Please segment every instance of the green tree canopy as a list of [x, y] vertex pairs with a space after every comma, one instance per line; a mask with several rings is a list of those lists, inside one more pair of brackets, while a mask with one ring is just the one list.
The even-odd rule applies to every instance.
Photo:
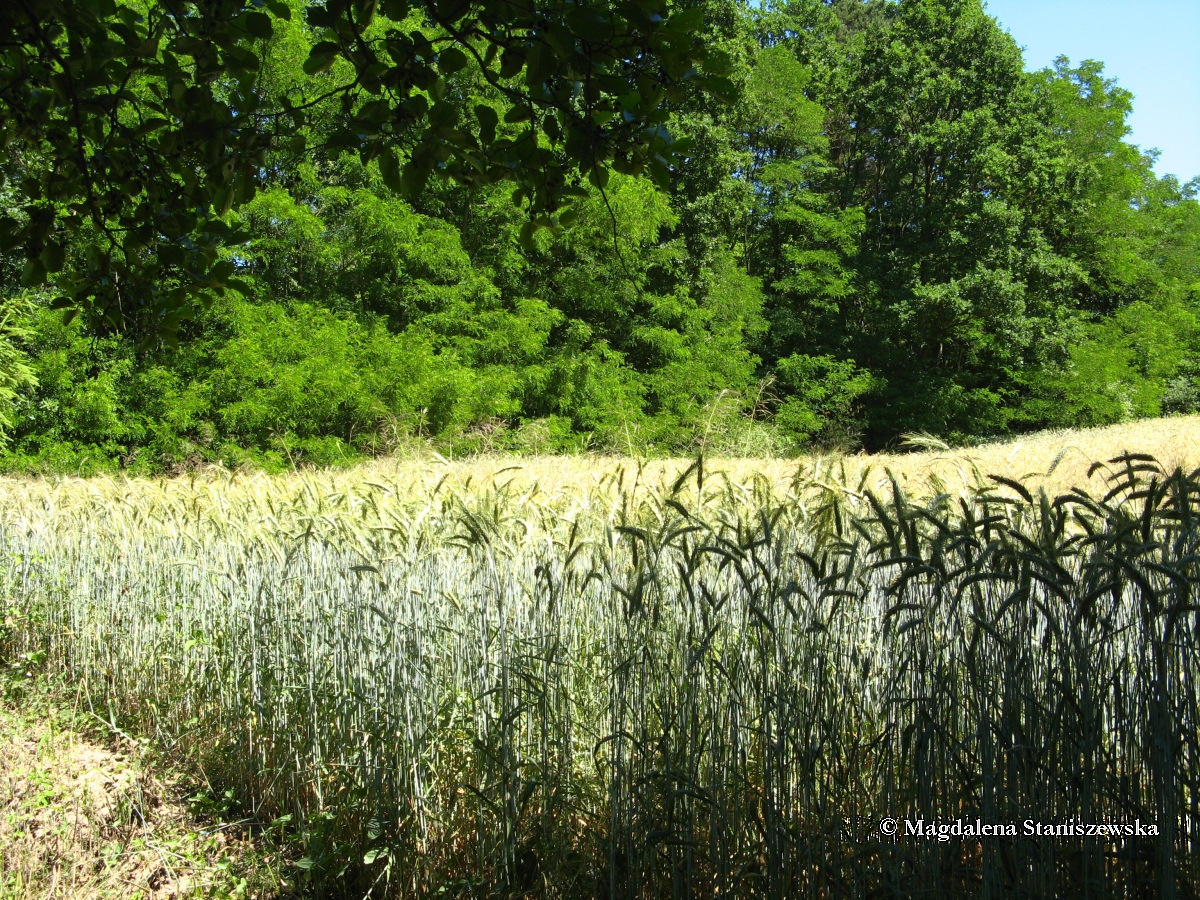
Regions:
[[1019, 49], [978, 0], [539, 0], [536, 4], [314, 0], [19, 0], [1, 7], [0, 122], [7, 152], [0, 162], [0, 466], [78, 471], [122, 466], [155, 471], [207, 461], [275, 466], [346, 461], [412, 440], [434, 440], [442, 452], [477, 449], [788, 453], [811, 447], [884, 449], [914, 430], [955, 441], [1044, 427], [1089, 425], [1200, 408], [1200, 183], [1154, 176], [1153, 157], [1128, 141], [1132, 98], [1093, 60], [1027, 73]]
[[[564, 201], [583, 195], [581, 177], [603, 189], [610, 169], [667, 180], [676, 157], [675, 139], [666, 126], [670, 105], [696, 89], [729, 93], [723, 60], [700, 40], [703, 8], [680, 8], [668, 0], [543, 0], [531, 5], [502, 0], [329, 0], [308, 4], [279, 0], [25, 0], [0, 6], [0, 137], [22, 200], [17, 213], [0, 219], [0, 249], [19, 252], [26, 260], [22, 281], [32, 287], [54, 274], [59, 306], [84, 312], [91, 325], [169, 335], [195, 305], [238, 283], [222, 249], [244, 238], [228, 224], [228, 211], [249, 201], [269, 175], [271, 150], [305, 151], [306, 123], [319, 110], [335, 121], [323, 134], [323, 152], [357, 151], [364, 163], [378, 158], [387, 185], [413, 198], [433, 172], [469, 185], [511, 180], [534, 216], [529, 227], [548, 226]], [[285, 82], [263, 76], [278, 33], [302, 14], [311, 40], [308, 55]], [[479, 102], [468, 112], [457, 102], [471, 80], [484, 81], [496, 102]], [[67, 251], [78, 236], [84, 239], [79, 252]]]

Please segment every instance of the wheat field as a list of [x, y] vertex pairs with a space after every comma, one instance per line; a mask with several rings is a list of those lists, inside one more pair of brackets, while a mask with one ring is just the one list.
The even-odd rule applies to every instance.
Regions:
[[[469, 492], [493, 490], [503, 484], [509, 492], [532, 493], [546, 506], [566, 505], [616, 490], [632, 500], [641, 491], [653, 493], [668, 487], [694, 460], [653, 458], [645, 460], [606, 456], [475, 456], [452, 461], [428, 449], [408, 455], [374, 460], [348, 469], [306, 470], [280, 475], [217, 469], [170, 478], [0, 478], [0, 492], [7, 498], [55, 497], [59, 503], [120, 493], [129, 502], [150, 504], [185, 494], [209, 497], [226, 507], [252, 497], [287, 496], [301, 490], [336, 493], [385, 482], [393, 495], [413, 499], [444, 488]], [[1128, 451], [1151, 455], [1166, 469], [1181, 467], [1188, 471], [1200, 466], [1200, 416], [1182, 416], [1087, 429], [1042, 432], [1012, 440], [963, 448], [885, 454], [833, 455], [797, 458], [712, 458], [705, 461], [709, 471], [751, 494], [755, 488], [787, 493], [792, 487], [827, 480], [886, 490], [891, 473], [914, 497], [938, 493], [969, 493], [988, 483], [987, 475], [1006, 476], [1058, 495], [1076, 487], [1102, 492], [1106, 469], [1091, 467]]]
[[[1200, 476], [1195, 471], [1200, 419], [1190, 417], [904, 456], [784, 460], [408, 459], [278, 477], [218, 472], [173, 479], [6, 480], [0, 487], [4, 652], [35, 656], [72, 677], [88, 710], [120, 728], [150, 737], [240, 799], [246, 818], [293, 835], [302, 882], [359, 896], [720, 897], [1194, 896], [1200, 852], [1190, 830], [1200, 818]], [[1153, 823], [1157, 837], [946, 839], [880, 833], [886, 817], [932, 821]]]
[[[775, 489], [784, 489], [797, 480], [802, 482], [814, 472], [844, 472], [847, 480], [878, 488], [885, 487], [889, 470], [915, 495], [942, 490], [958, 492], [973, 490], [991, 474], [1024, 480], [1055, 494], [1079, 487], [1098, 489], [1103, 483], [1103, 471], [1089, 473], [1090, 466], [1130, 451], [1152, 455], [1167, 469], [1181, 466], [1188, 471], [1200, 465], [1200, 415], [1148, 420], [1097, 428], [1039, 432], [1025, 437], [966, 448], [868, 455], [802, 457], [798, 459], [711, 458], [709, 468], [743, 484], [764, 479]], [[445, 474], [455, 484], [480, 484], [497, 478], [523, 486], [534, 483], [551, 496], [585, 492], [606, 479], [623, 473], [624, 482], [632, 486], [640, 469], [640, 485], [660, 489], [691, 463], [691, 459], [653, 459], [640, 463], [623, 457], [474, 457], [464, 461], [451, 461], [430, 455], [421, 458], [380, 460], [353, 471], [369, 476], [385, 475], [409, 480], [415, 491], [425, 490]]]

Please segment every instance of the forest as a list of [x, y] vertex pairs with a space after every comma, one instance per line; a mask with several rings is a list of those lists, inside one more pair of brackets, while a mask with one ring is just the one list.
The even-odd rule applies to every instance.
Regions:
[[[760, 4], [707, 0], [684, 12], [732, 89], [629, 96], [596, 119], [644, 119], [651, 106], [669, 115], [673, 162], [645, 167], [618, 156], [609, 170], [549, 186], [550, 202], [514, 180], [411, 176], [421, 147], [366, 153], [345, 138], [347, 114], [369, 131], [371, 94], [356, 95], [353, 109], [331, 88], [354, 78], [354, 61], [324, 50], [321, 20], [303, 0], [269, 3], [270, 25], [242, 49], [250, 75], [227, 89], [253, 93], [262, 107], [306, 105], [303, 126], [263, 150], [256, 188], [216, 212], [228, 236], [218, 251], [228, 279], [160, 328], [138, 312], [84, 316], [62, 302], [53, 271], [103, 261], [101, 228], [65, 230], [36, 256], [9, 247], [0, 258], [0, 466], [11, 472], [175, 472], [206, 463], [263, 468], [339, 465], [429, 442], [441, 452], [793, 455], [811, 449], [876, 452], [923, 433], [954, 445], [1046, 428], [1091, 426], [1200, 409], [1200, 180], [1155, 175], [1153, 155], [1128, 141], [1133, 98], [1096, 61], [1059, 59], [1052, 69], [1027, 73], [1020, 48], [977, 0], [790, 0]], [[439, 78], [417, 94], [422, 114], [492, 140], [530, 135], [534, 154], [558, 142], [561, 116], [531, 112], [473, 54], [442, 52]], [[25, 186], [55, 169], [52, 151], [11, 140], [19, 126], [7, 119], [0, 198], [5, 236], [33, 217]], [[436, 41], [440, 30], [420, 11], [397, 6], [410, 42]], [[187, 235], [157, 248], [164, 285], [174, 259], [193, 243]], [[381, 13], [366, 30], [391, 27]]]

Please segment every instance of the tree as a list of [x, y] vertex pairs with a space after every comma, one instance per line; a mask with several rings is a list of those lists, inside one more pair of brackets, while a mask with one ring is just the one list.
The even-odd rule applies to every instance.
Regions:
[[1082, 308], [1092, 314], [1110, 315], [1124, 305], [1150, 297], [1161, 287], [1151, 248], [1157, 242], [1144, 212], [1157, 182], [1152, 170], [1153, 158], [1125, 140], [1131, 131], [1127, 120], [1132, 111], [1133, 94], [1103, 76], [1103, 64], [1089, 59], [1074, 68], [1066, 57], [1058, 57], [1053, 67], [1035, 75], [1035, 87], [1048, 97], [1054, 116], [1054, 129], [1070, 154], [1080, 202], [1064, 249], [1084, 262], [1087, 280], [1080, 300]]
[[1196, 373], [1200, 368], [1200, 336], [1196, 324], [1200, 308], [1200, 203], [1195, 202], [1197, 184], [1182, 185], [1172, 176], [1157, 178], [1152, 171], [1154, 156], [1127, 142], [1133, 96], [1103, 75], [1103, 64], [1089, 59], [1075, 68], [1062, 56], [1053, 67], [1036, 74], [1033, 84], [1052, 108], [1054, 132], [1069, 153], [1076, 204], [1059, 238], [1061, 251], [1076, 260], [1082, 274], [1076, 292], [1081, 321], [1066, 365], [1030, 372], [1024, 379], [1032, 389], [1017, 417], [1025, 425], [1096, 425], [1167, 412], [1192, 412], [1198, 408]]
[[[268, 176], [267, 151], [285, 146], [304, 152], [304, 125], [312, 112], [335, 102], [337, 124], [324, 149], [358, 151], [364, 162], [377, 159], [388, 185], [413, 197], [432, 173], [469, 184], [511, 180], [532, 214], [525, 238], [537, 227], [552, 226], [562, 202], [580, 194], [584, 176], [603, 190], [610, 170], [668, 180], [678, 147], [666, 125], [670, 107], [695, 89], [728, 94], [721, 55], [708, 51], [696, 32], [704, 9], [678, 7], [669, 0], [547, 0], [529, 5], [505, 0], [327, 0], [309, 5], [277, 0], [20, 0], [0, 6], [0, 142], [12, 161], [3, 174], [19, 179], [20, 210], [0, 221], [0, 249], [24, 257], [23, 283], [34, 286], [54, 274], [59, 306], [84, 315], [92, 326], [134, 331], [145, 338], [174, 332], [183, 318], [224, 289], [240, 287], [225, 249], [244, 239], [227, 221], [228, 211], [249, 201]], [[299, 84], [283, 92], [264, 91], [263, 66], [275, 29], [304, 9], [314, 40]], [[498, 102], [477, 104], [467, 120], [453, 101], [469, 73], [484, 79]]]
[[855, 292], [853, 262], [862, 233], [863, 209], [838, 205], [827, 127], [830, 111], [815, 101], [813, 69], [801, 62], [809, 45], [824, 41], [818, 29], [832, 30], [833, 21], [806, 23], [809, 4], [795, 3], [758, 21], [762, 43], [747, 82], [740, 118], [751, 161], [744, 174], [754, 187], [747, 231], [746, 257], [749, 271], [765, 281], [769, 327], [763, 350], [772, 367], [782, 402], [776, 420], [793, 440], [801, 442], [822, 434], [841, 444], [854, 442], [850, 420], [856, 399], [872, 385], [870, 376], [858, 370], [847, 354], [845, 323], [846, 305]]
[[869, 32], [847, 102], [851, 136], [843, 156], [843, 203], [863, 206], [866, 224], [857, 263], [861, 307], [855, 359], [881, 376], [885, 385], [871, 411], [873, 440], [885, 441], [906, 427], [962, 435], [1000, 433], [1019, 398], [1018, 376], [1025, 368], [1064, 355], [1067, 322], [1081, 275], [1077, 265], [1059, 251], [1061, 233], [1077, 206], [1069, 156], [1052, 128], [1052, 110], [1034, 91], [1015, 42], [985, 13], [979, 0], [902, 0], [891, 9], [887, 27]]

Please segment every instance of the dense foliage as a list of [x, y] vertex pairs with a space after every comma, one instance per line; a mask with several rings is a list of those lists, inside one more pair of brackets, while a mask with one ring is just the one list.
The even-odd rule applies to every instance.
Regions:
[[[30, 160], [21, 173], [19, 215], [0, 218], [0, 249], [22, 253], [27, 284], [54, 274], [59, 303], [95, 325], [133, 327], [146, 339], [174, 337], [181, 319], [227, 288], [243, 288], [221, 250], [240, 240], [226, 215], [249, 200], [276, 172], [278, 150], [303, 152], [312, 137], [323, 152], [356, 151], [363, 162], [375, 160], [389, 188], [413, 198], [433, 173], [468, 186], [515, 181], [542, 225], [577, 196], [582, 175], [602, 187], [611, 169], [666, 180], [680, 148], [665, 123], [672, 102], [699, 91], [721, 96], [733, 93], [724, 56], [706, 46], [697, 30], [704, 9], [674, 9], [668, 0], [543, 0], [535, 6], [504, 0], [289, 0], [24, 0], [0, 6], [0, 147]], [[463, 106], [464, 87], [475, 81], [489, 89], [472, 111]], [[67, 246], [87, 234], [87, 254], [68, 254]], [[501, 130], [495, 100], [513, 128]], [[324, 127], [310, 131], [313, 112], [324, 118]], [[302, 35], [290, 26], [294, 17], [306, 20]]]
[[[424, 116], [400, 138], [397, 107], [373, 105], [370, 78], [330, 33], [329, 5], [266, 5], [272, 27], [247, 40], [239, 71], [214, 72], [207, 94], [267, 111], [310, 98], [286, 140], [255, 145], [254, 185], [201, 216], [220, 240], [163, 234], [129, 252], [155, 252], [153, 296], [194, 298], [169, 309], [142, 304], [64, 322], [42, 262], [0, 257], [0, 422], [8, 468], [170, 470], [205, 461], [279, 466], [347, 461], [427, 438], [445, 452], [488, 450], [785, 453], [815, 445], [885, 447], [907, 432], [926, 431], [952, 441], [1041, 427], [1088, 425], [1200, 409], [1200, 183], [1155, 176], [1152, 156], [1126, 141], [1132, 98], [1091, 61], [1027, 74], [1018, 47], [976, 0], [798, 0], [749, 6], [717, 0], [672, 12], [738, 89], [736, 97], [648, 82], [618, 98], [609, 83], [589, 122], [644, 122], [675, 155], [643, 158], [654, 143], [609, 136], [602, 165], [581, 165], [581, 124], [553, 85], [569, 83], [581, 59], [486, 56], [486, 45], [515, 37], [460, 34], [435, 9], [383, 4], [366, 42], [479, 47], [482, 53], [413, 58], [431, 74], [404, 85]], [[31, 225], [30, 187], [69, 177], [48, 136], [40, 149], [27, 140], [4, 160], [0, 205], [13, 230]], [[111, 264], [110, 220], [60, 199], [57, 216], [83, 216], [69, 231], [49, 223], [44, 258], [67, 273]], [[181, 276], [186, 254], [213, 251], [230, 291]], [[127, 88], [155, 103], [158, 69], [146, 66]], [[548, 86], [538, 105], [527, 103], [536, 70]], [[545, 41], [586, 40], [570, 22]], [[464, 175], [474, 145], [479, 177]], [[175, 340], [155, 338], [168, 318]]]

